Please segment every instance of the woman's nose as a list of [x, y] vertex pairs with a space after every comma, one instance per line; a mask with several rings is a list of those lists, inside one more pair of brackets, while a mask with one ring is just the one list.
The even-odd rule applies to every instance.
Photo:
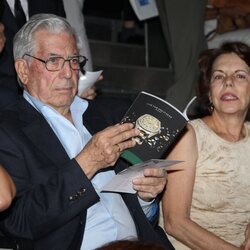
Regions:
[[232, 75], [228, 75], [230, 76], [226, 76], [224, 83], [226, 87], [232, 87], [233, 85], [234, 76]]

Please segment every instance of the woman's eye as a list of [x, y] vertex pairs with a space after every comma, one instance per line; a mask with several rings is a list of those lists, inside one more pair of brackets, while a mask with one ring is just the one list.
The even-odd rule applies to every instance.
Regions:
[[224, 76], [222, 75], [216, 75], [212, 78], [215, 80], [220, 80], [224, 78]]
[[246, 79], [246, 75], [244, 74], [237, 74], [235, 75], [236, 79]]

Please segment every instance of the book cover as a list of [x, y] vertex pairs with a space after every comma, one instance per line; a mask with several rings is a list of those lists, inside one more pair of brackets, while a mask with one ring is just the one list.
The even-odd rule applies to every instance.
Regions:
[[134, 138], [136, 142], [136, 146], [130, 149], [125, 150], [120, 156], [123, 158], [132, 164], [135, 164], [152, 159], [159, 159], [165, 157], [166, 152], [178, 136], [187, 123], [187, 117], [171, 104], [164, 100], [152, 94], [142, 91], [138, 95], [126, 113], [121, 122], [121, 123], [132, 122], [141, 132], [139, 136]]

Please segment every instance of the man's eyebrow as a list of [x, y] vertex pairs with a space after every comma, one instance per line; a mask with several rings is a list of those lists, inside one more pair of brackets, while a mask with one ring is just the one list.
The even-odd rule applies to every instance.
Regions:
[[49, 52], [48, 57], [63, 57], [61, 55], [54, 53], [50, 53]]
[[[54, 53], [49, 53], [48, 56], [51, 57], [49, 56], [54, 57], [64, 57], [62, 55]], [[70, 57], [78, 56], [78, 53], [76, 52], [71, 55], [68, 56]]]

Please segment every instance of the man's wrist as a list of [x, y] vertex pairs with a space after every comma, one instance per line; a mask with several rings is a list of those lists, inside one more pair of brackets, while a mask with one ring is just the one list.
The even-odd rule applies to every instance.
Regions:
[[155, 199], [153, 199], [150, 201], [149, 202], [142, 199], [138, 196], [138, 199], [144, 213], [149, 221], [152, 221], [156, 214], [157, 214], [158, 210], [158, 204]]

